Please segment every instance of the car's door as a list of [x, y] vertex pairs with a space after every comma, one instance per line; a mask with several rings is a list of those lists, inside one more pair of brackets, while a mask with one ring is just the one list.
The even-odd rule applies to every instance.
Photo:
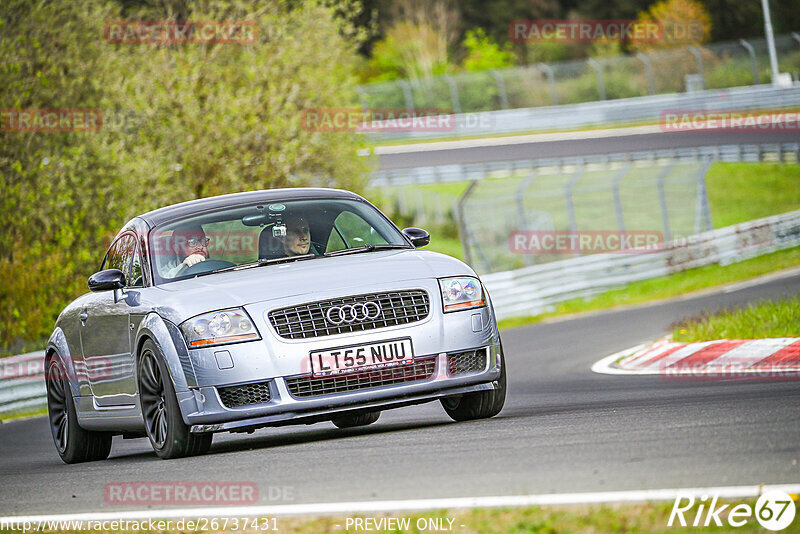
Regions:
[[[130, 332], [130, 313], [135, 300], [135, 293], [126, 288], [124, 297], [115, 302], [115, 292], [110, 290], [93, 293], [86, 302], [80, 316], [81, 320], [80, 330], [83, 356], [89, 383], [98, 406], [119, 406], [135, 404], [136, 387], [134, 363], [131, 349]], [[125, 274], [126, 285], [136, 282], [132, 269], [133, 261], [137, 248], [134, 233], [126, 233], [119, 237], [109, 250], [103, 265], [103, 269], [119, 269]]]

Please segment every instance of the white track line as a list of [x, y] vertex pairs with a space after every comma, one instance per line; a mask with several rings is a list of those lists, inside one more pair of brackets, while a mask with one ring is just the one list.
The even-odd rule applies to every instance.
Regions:
[[326, 503], [264, 506], [212, 507], [160, 510], [142, 510], [114, 512], [0, 517], [0, 522], [89, 521], [196, 518], [205, 517], [263, 517], [282, 516], [339, 515], [474, 508], [481, 507], [504, 507], [617, 503], [631, 503], [674, 500], [678, 495], [699, 497], [715, 495], [720, 498], [729, 499], [756, 497], [769, 490], [780, 490], [790, 494], [800, 494], [800, 484], [756, 485], [692, 488], [681, 488], [575, 493], [454, 498]]
[[638, 369], [634, 370], [628, 369], [624, 369], [613, 366], [618, 360], [632, 355], [646, 347], [648, 343], [644, 343], [618, 352], [605, 357], [593, 364], [591, 368], [593, 372], [601, 374], [620, 375], [629, 375], [633, 374], [646, 375], [658, 374], [658, 370], [644, 369]]

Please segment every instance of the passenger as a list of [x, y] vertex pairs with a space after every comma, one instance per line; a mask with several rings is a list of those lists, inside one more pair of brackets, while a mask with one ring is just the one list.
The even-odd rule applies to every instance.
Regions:
[[286, 235], [283, 241], [284, 252], [286, 256], [296, 256], [308, 254], [310, 250], [311, 241], [309, 224], [303, 217], [291, 216], [285, 220], [286, 229]]

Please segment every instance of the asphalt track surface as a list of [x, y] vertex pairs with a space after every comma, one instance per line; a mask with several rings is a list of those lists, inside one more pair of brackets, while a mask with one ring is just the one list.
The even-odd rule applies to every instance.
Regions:
[[719, 131], [710, 130], [693, 132], [667, 132], [627, 135], [622, 131], [620, 136], [550, 141], [538, 141], [522, 144], [431, 150], [420, 152], [378, 155], [379, 166], [383, 170], [397, 169], [412, 167], [525, 159], [602, 154], [611, 153], [705, 146], [744, 144], [785, 143], [797, 143], [800, 137], [797, 132]]
[[507, 405], [500, 415], [490, 420], [453, 424], [437, 402], [383, 413], [377, 424], [360, 429], [338, 430], [329, 423], [261, 430], [252, 435], [218, 435], [208, 456], [168, 461], [158, 460], [147, 441], [115, 438], [110, 460], [67, 467], [57, 458], [45, 417], [0, 424], [0, 515], [43, 514], [132, 510], [131, 506], [108, 506], [104, 499], [104, 486], [111, 482], [144, 481], [219, 481], [254, 482], [259, 486], [260, 505], [533, 494], [800, 482], [800, 382], [759, 381], [755, 382], [667, 380], [659, 376], [610, 376], [591, 373], [590, 366], [602, 357], [666, 333], [672, 322], [685, 316], [762, 299], [800, 293], [800, 274], [728, 291], [510, 330], [502, 333], [510, 373]]

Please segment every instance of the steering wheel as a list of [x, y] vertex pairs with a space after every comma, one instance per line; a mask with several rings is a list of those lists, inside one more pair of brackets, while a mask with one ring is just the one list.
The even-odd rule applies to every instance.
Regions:
[[179, 276], [194, 275], [220, 269], [235, 266], [236, 264], [228, 261], [213, 259], [207, 259], [207, 260], [197, 263], [185, 269], [178, 274]]

